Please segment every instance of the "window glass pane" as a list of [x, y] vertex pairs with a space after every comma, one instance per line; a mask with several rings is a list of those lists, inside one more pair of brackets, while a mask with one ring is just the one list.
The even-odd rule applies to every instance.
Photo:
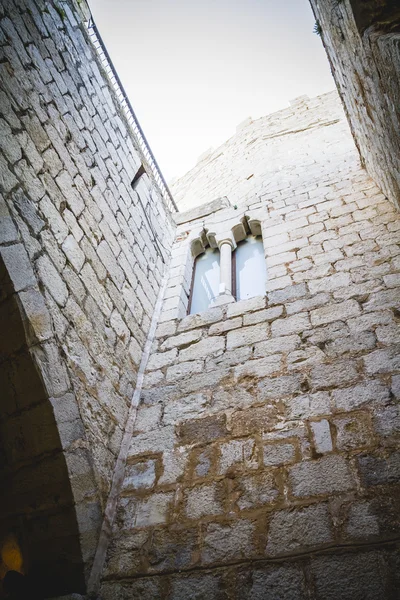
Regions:
[[263, 243], [261, 237], [248, 236], [244, 241], [239, 243], [235, 251], [236, 263], [236, 299], [239, 300], [245, 299], [260, 295], [265, 295], [267, 277], [266, 266]]
[[193, 285], [191, 306], [190, 310], [190, 314], [201, 312], [208, 309], [212, 301], [218, 295], [220, 280], [220, 257], [218, 249], [207, 248], [204, 253], [197, 257], [195, 264], [195, 273]]

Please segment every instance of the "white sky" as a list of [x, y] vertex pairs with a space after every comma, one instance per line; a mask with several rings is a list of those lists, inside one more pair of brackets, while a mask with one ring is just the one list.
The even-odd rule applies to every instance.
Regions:
[[314, 19], [308, 0], [89, 0], [93, 16], [147, 138], [166, 179], [182, 175], [194, 165], [201, 154], [211, 146], [216, 147], [234, 134], [237, 125], [249, 116], [256, 118], [288, 106], [288, 101], [303, 94], [315, 96], [335, 88], [320, 37], [313, 33]]

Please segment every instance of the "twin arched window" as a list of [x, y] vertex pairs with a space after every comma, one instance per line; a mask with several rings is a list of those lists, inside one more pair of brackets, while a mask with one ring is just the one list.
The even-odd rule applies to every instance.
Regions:
[[[238, 244], [232, 255], [232, 295], [235, 300], [241, 300], [260, 295], [265, 295], [267, 276], [263, 244], [261, 236], [249, 236]], [[221, 272], [220, 265], [220, 251], [209, 247], [195, 259], [191, 292], [189, 302], [189, 315], [207, 310], [213, 303], [220, 293]]]

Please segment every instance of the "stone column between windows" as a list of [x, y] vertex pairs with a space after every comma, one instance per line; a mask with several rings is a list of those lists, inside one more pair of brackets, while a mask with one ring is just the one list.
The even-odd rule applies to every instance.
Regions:
[[234, 302], [234, 299], [232, 295], [232, 250], [233, 248], [232, 241], [228, 239], [225, 239], [217, 243], [220, 251], [220, 279], [219, 296], [214, 300], [213, 306]]
[[220, 294], [227, 293], [232, 295], [232, 246], [230, 242], [224, 240], [220, 245]]

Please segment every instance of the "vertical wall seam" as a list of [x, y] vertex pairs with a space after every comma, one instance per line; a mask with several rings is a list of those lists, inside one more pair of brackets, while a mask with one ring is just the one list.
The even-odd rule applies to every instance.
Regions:
[[106, 504], [102, 526], [90, 575], [88, 583], [88, 593], [90, 597], [97, 597], [100, 586], [101, 575], [104, 567], [107, 551], [112, 534], [113, 525], [116, 515], [118, 498], [122, 488], [127, 458], [136, 420], [140, 397], [142, 390], [145, 372], [151, 351], [156, 329], [161, 312], [162, 304], [169, 276], [169, 268], [166, 268], [156, 303], [148, 334], [144, 348], [139, 368], [135, 390], [134, 390], [119, 454], [115, 465], [110, 492]]

